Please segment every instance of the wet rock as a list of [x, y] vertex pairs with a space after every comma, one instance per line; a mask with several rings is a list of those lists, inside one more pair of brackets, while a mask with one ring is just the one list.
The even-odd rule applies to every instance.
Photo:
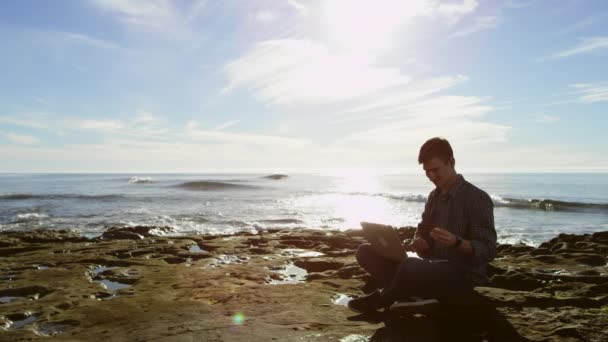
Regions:
[[107, 229], [102, 235], [102, 239], [127, 239], [140, 240], [146, 237], [151, 237], [155, 235], [155, 233], [167, 233], [171, 232], [172, 228], [168, 227], [160, 227], [138, 226], [132, 227], [112, 227]]
[[539, 248], [541, 247], [537, 248], [532, 250], [530, 250], [529, 255], [535, 256], [540, 255], [549, 255], [551, 254], [551, 250], [547, 248]]
[[[473, 320], [482, 330], [477, 332], [478, 339], [514, 341], [586, 340], [593, 341], [607, 340], [608, 274], [604, 261], [608, 253], [608, 234], [561, 235], [535, 248], [523, 245], [498, 245], [499, 256], [488, 268], [491, 285], [474, 289], [492, 307], [477, 319], [470, 319], [479, 306], [468, 300], [469, 308], [443, 299], [437, 318], [425, 317], [409, 322], [405, 316], [392, 322], [380, 319], [374, 324], [349, 319], [354, 315], [343, 306], [332, 304], [333, 294], [340, 293], [352, 297], [375, 290], [372, 278], [358, 266], [354, 258], [355, 249], [365, 241], [360, 230], [333, 232], [318, 230], [268, 230], [255, 235], [248, 234], [172, 237], [156, 236], [154, 228], [129, 228], [109, 232], [127, 232], [130, 237], [140, 234], [143, 238], [102, 238], [79, 240], [67, 232], [39, 233], [0, 233], [0, 249], [20, 248], [22, 252], [0, 258], [0, 271], [2, 277], [0, 297], [8, 298], [19, 291], [19, 299], [0, 303], [4, 318], [0, 318], [0, 340], [46, 340], [55, 334], [59, 340], [207, 340], [211, 341], [270, 340], [340, 340], [348, 336], [385, 337], [395, 340], [410, 340], [415, 327], [430, 326], [441, 337], [456, 331], [450, 320], [441, 321], [442, 314], [465, 327]], [[13, 322], [5, 316], [13, 314], [29, 320], [19, 329], [8, 329]], [[102, 281], [111, 281], [129, 287], [114, 291], [101, 289]], [[399, 234], [404, 240], [413, 236], [414, 228], [399, 228]], [[302, 268], [300, 275], [290, 273], [288, 267]], [[38, 270], [35, 265], [49, 265], [48, 269]], [[387, 326], [412, 328], [391, 330]], [[26, 317], [25, 312], [37, 313]]]
[[317, 260], [299, 259], [294, 262], [295, 265], [304, 269], [309, 272], [323, 272], [327, 270], [336, 270], [342, 267], [343, 263], [335, 261], [321, 260]]
[[561, 255], [565, 258], [570, 258], [577, 262], [585, 265], [594, 266], [602, 266], [606, 265], [606, 260], [604, 256], [598, 254], [578, 253], [570, 253], [566, 254]]
[[521, 273], [513, 272], [508, 272], [503, 275], [494, 275], [491, 279], [491, 285], [494, 287], [498, 287], [513, 290], [530, 291], [542, 286], [542, 283], [535, 279], [527, 275]]

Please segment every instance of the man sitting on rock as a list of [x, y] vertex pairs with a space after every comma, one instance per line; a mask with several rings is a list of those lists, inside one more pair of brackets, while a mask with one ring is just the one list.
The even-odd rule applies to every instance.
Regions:
[[[426, 312], [429, 308], [438, 304], [437, 300], [449, 302], [472, 292], [473, 287], [486, 282], [486, 266], [496, 256], [496, 233], [494, 225], [493, 204], [487, 193], [468, 182], [460, 175], [456, 173], [452, 148], [447, 140], [435, 137], [425, 142], [420, 149], [418, 160], [430, 181], [437, 187], [429, 194], [422, 217], [422, 221], [418, 226], [413, 241], [405, 248], [418, 254], [421, 258], [404, 257], [399, 263], [385, 258], [376, 253], [370, 244], [361, 244], [356, 253], [357, 262], [375, 279], [378, 290], [350, 301], [347, 307], [361, 313], [373, 312], [381, 308], [390, 308], [391, 311]], [[415, 300], [411, 298], [422, 297], [426, 300]]]

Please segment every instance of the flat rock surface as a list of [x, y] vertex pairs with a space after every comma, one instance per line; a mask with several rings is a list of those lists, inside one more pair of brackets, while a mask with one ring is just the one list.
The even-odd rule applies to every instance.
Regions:
[[[356, 315], [344, 306], [349, 298], [370, 290], [372, 281], [358, 266], [353, 256], [357, 246], [364, 242], [360, 231], [332, 232], [317, 230], [274, 230], [257, 234], [245, 233], [227, 236], [158, 236], [168, 230], [163, 228], [133, 227], [109, 230], [101, 237], [89, 239], [64, 231], [0, 232], [0, 341], [58, 340], [65, 341], [105, 340], [118, 341], [401, 341], [466, 340], [599, 341], [608, 339], [605, 329], [608, 324], [608, 232], [585, 235], [560, 235], [536, 248], [523, 245], [499, 245], [499, 257], [489, 267], [490, 283], [459, 303], [441, 303], [439, 311], [429, 316], [396, 317], [385, 313], [374, 315]], [[402, 238], [412, 238], [414, 228], [400, 228]]]

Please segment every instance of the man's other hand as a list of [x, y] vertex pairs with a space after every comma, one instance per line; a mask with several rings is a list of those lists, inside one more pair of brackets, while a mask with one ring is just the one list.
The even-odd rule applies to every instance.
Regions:
[[429, 250], [429, 246], [427, 242], [422, 238], [418, 237], [411, 243], [408, 246], [411, 251], [415, 252], [420, 256]]
[[430, 235], [433, 240], [442, 245], [447, 246], [452, 246], [455, 244], [456, 240], [457, 239], [455, 235], [448, 231], [444, 229], [436, 227], [432, 231], [431, 229]]

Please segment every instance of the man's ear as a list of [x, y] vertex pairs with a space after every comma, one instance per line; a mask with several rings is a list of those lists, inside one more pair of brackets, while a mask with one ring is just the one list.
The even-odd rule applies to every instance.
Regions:
[[451, 158], [449, 162], [452, 166], [453, 167], [455, 167], [455, 159], [453, 158]]

